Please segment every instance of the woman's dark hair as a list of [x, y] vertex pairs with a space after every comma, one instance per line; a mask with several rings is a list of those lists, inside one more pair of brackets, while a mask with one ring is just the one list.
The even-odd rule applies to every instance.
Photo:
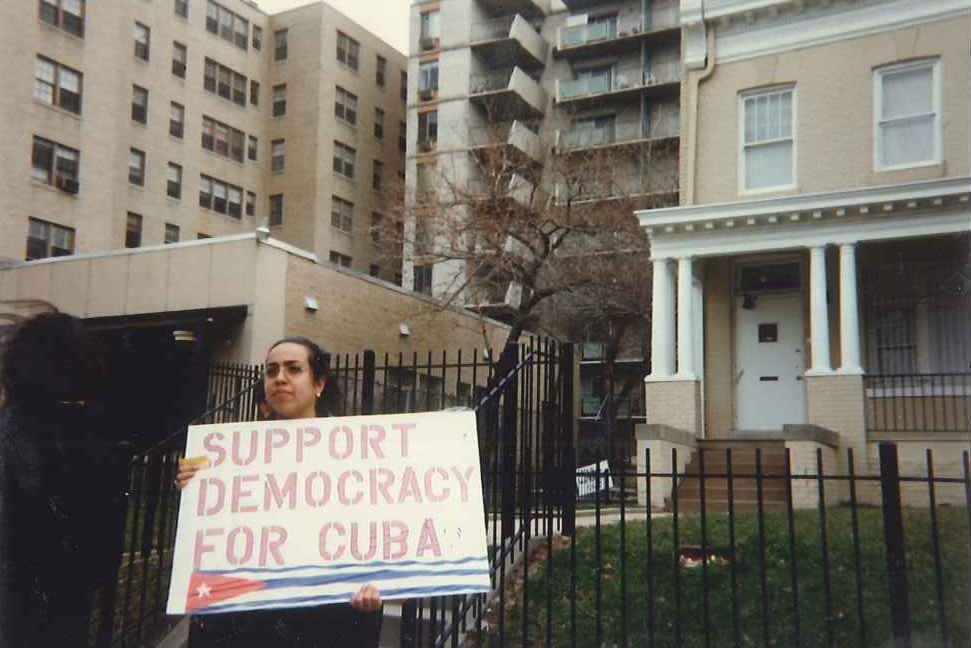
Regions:
[[288, 336], [277, 341], [268, 348], [268, 352], [279, 345], [289, 343], [303, 346], [308, 351], [308, 363], [315, 379], [324, 380], [324, 388], [320, 398], [316, 400], [315, 408], [317, 416], [341, 416], [343, 412], [343, 400], [336, 380], [330, 370], [331, 356], [312, 340], [303, 336]]
[[102, 396], [105, 374], [104, 357], [91, 335], [87, 333], [79, 319], [60, 313], [46, 313], [18, 322], [5, 338], [0, 356], [0, 383], [4, 396], [4, 405], [42, 414], [60, 406], [73, 406], [86, 405]]

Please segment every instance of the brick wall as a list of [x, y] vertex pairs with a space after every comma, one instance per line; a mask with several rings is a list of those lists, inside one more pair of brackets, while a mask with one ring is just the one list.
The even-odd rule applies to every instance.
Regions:
[[[488, 346], [497, 351], [501, 349], [508, 329], [501, 324], [461, 311], [444, 308], [441, 304], [381, 281], [339, 270], [329, 265], [319, 265], [309, 260], [289, 255], [287, 269], [285, 319], [286, 334], [309, 336], [331, 352], [354, 353], [370, 348], [380, 354], [405, 352], [407, 358], [416, 351], [424, 355], [429, 350], [483, 349]], [[306, 311], [304, 300], [306, 296], [314, 297], [320, 306], [317, 312]], [[411, 335], [401, 336], [400, 324], [406, 324]]]
[[805, 377], [806, 385], [808, 422], [836, 432], [840, 438], [840, 465], [845, 468], [845, 448], [853, 448], [858, 470], [862, 467], [863, 459], [866, 455], [866, 435], [863, 385], [862, 376], [844, 375], [810, 376]]
[[699, 381], [681, 380], [666, 382], [649, 382], [645, 384], [646, 394], [646, 423], [666, 425], [689, 433], [697, 437], [701, 436], [701, 394]]

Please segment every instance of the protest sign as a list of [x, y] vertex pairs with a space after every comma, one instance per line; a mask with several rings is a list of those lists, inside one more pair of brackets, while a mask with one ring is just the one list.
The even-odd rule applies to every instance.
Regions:
[[376, 584], [385, 600], [490, 591], [477, 435], [474, 412], [457, 411], [417, 414], [294, 420], [195, 426], [189, 428], [185, 457], [207, 457], [211, 466], [199, 471], [182, 493], [167, 613], [208, 614], [260, 609], [300, 607], [348, 601], [364, 583]]
[[576, 469], [576, 476], [577, 496], [582, 498], [593, 494], [600, 490], [609, 490], [613, 488], [613, 481], [610, 472], [609, 464], [607, 460], [603, 460], [598, 463], [583, 466]]

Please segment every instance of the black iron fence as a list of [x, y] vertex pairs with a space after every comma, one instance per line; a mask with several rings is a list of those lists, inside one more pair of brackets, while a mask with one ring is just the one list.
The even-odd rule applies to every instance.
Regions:
[[[135, 453], [129, 464], [127, 490], [127, 509], [122, 528], [117, 531], [122, 537], [122, 548], [112, 577], [98, 590], [91, 622], [91, 643], [97, 646], [133, 646], [150, 645], [169, 629], [173, 621], [165, 616], [164, 611], [171, 568], [178, 509], [178, 494], [173, 484], [178, 462], [185, 444], [185, 427], [151, 448]], [[196, 424], [254, 420], [258, 417], [258, 393], [255, 388], [261, 385], [262, 371], [260, 366], [226, 363], [215, 363], [210, 367], [206, 410], [188, 424]]]
[[[627, 476], [639, 481], [640, 504], [604, 504], [602, 475], [595, 471], [594, 509], [576, 517], [576, 533], [541, 533], [521, 543], [519, 561], [502, 561], [492, 595], [480, 599], [471, 646], [897, 646], [971, 646], [971, 474], [966, 450], [958, 474], [939, 475], [930, 449], [920, 475], [900, 474], [896, 445], [880, 445], [878, 475], [856, 471], [852, 450], [847, 451], [845, 472], [827, 471], [822, 449], [810, 459], [781, 450], [778, 464], [765, 459], [760, 448], [746, 458], [730, 449], [701, 452], [683, 473], [677, 455], [643, 457], [645, 469]], [[526, 505], [541, 521], [546, 493], [527, 491], [537, 505]], [[675, 466], [674, 470], [653, 470], [653, 466]], [[574, 520], [558, 519], [565, 530]], [[664, 512], [649, 505], [663, 501]]]
[[867, 431], [879, 433], [916, 432], [952, 432], [968, 434], [971, 429], [971, 373], [942, 373], [934, 374], [866, 375], [864, 381]]

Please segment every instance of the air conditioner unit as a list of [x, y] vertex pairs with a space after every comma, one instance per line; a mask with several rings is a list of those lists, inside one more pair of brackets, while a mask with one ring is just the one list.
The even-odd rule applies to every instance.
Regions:
[[419, 99], [422, 101], [429, 101], [433, 99], [435, 95], [435, 90], [428, 88], [419, 90]]
[[625, 89], [630, 87], [630, 83], [628, 79], [625, 75], [616, 75], [616, 87], [619, 89]]
[[73, 194], [77, 194], [79, 190], [79, 182], [72, 178], [61, 176], [57, 176], [55, 180], [55, 186], [59, 189], [67, 193]]
[[429, 50], [437, 48], [439, 44], [439, 38], [421, 37], [419, 43], [420, 48], [423, 50]]
[[418, 147], [419, 151], [424, 152], [429, 152], [435, 149], [435, 144], [430, 140], [424, 139], [426, 140], [418, 140]]

